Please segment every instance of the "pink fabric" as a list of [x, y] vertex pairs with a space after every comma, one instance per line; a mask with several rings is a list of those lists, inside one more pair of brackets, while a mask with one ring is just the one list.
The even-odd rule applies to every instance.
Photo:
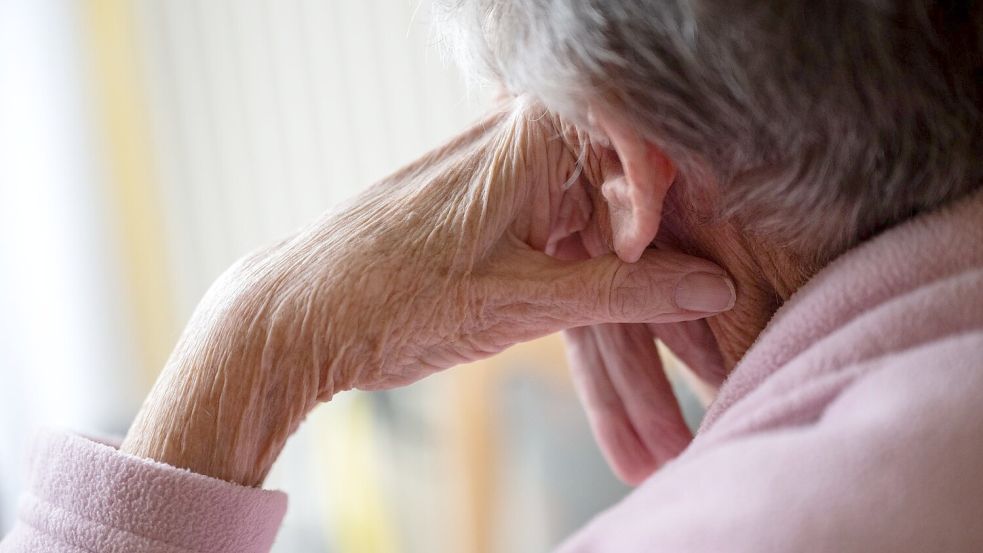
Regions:
[[115, 448], [80, 437], [62, 433], [46, 432], [38, 436], [32, 456], [32, 471], [29, 492], [22, 498], [16, 526], [0, 545], [1, 553], [143, 553], [232, 552], [257, 553], [269, 551], [286, 508], [286, 495], [280, 492], [246, 488], [119, 452]]
[[[778, 312], [772, 322], [725, 384], [691, 447], [561, 547], [560, 553], [673, 551], [699, 553], [983, 551], [983, 194], [949, 209], [908, 223], [852, 251], [819, 274]], [[260, 552], [269, 550], [287, 504], [283, 494], [240, 487], [128, 455], [84, 438], [49, 433], [39, 437], [30, 492], [24, 499], [17, 525], [0, 545], [0, 553], [57, 552]]]
[[560, 553], [672, 551], [694, 553], [849, 552], [983, 552], [983, 195], [979, 194], [947, 210], [923, 217], [888, 232], [846, 254], [814, 278], [779, 311], [722, 388], [691, 447], [616, 506], [602, 514], [560, 548]]

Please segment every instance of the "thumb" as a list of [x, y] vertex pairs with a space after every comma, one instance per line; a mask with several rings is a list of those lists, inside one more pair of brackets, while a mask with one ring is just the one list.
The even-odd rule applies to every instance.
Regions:
[[712, 262], [675, 252], [646, 250], [637, 262], [625, 263], [613, 254], [580, 261], [561, 261], [544, 256], [538, 261], [550, 269], [537, 271], [551, 280], [542, 284], [551, 305], [564, 307], [564, 318], [569, 327], [606, 323], [664, 323], [698, 319], [732, 309], [736, 298], [734, 284], [724, 271]]

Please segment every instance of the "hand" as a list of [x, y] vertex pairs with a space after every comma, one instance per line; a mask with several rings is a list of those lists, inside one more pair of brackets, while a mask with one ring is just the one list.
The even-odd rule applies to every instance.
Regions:
[[492, 355], [512, 345], [567, 328], [618, 322], [648, 323], [693, 320], [732, 306], [733, 290], [722, 270], [710, 262], [674, 253], [648, 252], [631, 265], [611, 254], [580, 260], [558, 259], [542, 252], [562, 253], [591, 219], [598, 201], [591, 182], [603, 176], [603, 164], [592, 163], [577, 177], [577, 156], [564, 138], [568, 132], [554, 117], [520, 100], [360, 195], [349, 207], [325, 218], [279, 244], [245, 258], [225, 273], [206, 294], [121, 449], [249, 486], [260, 483], [286, 440], [316, 403], [350, 388], [377, 389], [403, 385], [447, 367]]
[[[671, 350], [702, 380], [712, 386], [720, 386], [726, 375], [725, 364], [717, 343], [704, 319], [668, 323], [632, 323], [602, 324], [568, 329], [564, 334], [574, 386], [584, 407], [593, 433], [610, 466], [623, 482], [638, 484], [666, 462], [677, 456], [692, 439], [666, 375], [654, 340], [659, 339]], [[598, 201], [587, 219], [563, 240], [561, 248], [550, 252], [565, 259], [586, 259], [610, 255], [616, 250], [611, 221], [611, 203]], [[623, 177], [620, 165], [611, 151], [595, 145], [593, 159], [607, 160], [587, 172], [595, 195], [609, 183]], [[576, 142], [578, 137], [572, 136], [567, 142]], [[669, 248], [668, 244], [660, 244], [659, 248]], [[654, 255], [651, 249], [644, 255]]]

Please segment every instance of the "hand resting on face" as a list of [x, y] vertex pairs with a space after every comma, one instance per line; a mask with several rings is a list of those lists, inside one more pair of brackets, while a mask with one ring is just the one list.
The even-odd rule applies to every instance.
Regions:
[[569, 328], [616, 323], [659, 323], [694, 320], [731, 307], [734, 289], [723, 271], [713, 263], [673, 252], [645, 251], [631, 264], [610, 253], [594, 257], [562, 253], [587, 236], [603, 241], [597, 225], [606, 165], [586, 158], [578, 169], [579, 146], [569, 128], [536, 105], [519, 98], [440, 147], [360, 194], [346, 207], [329, 214], [277, 244], [243, 258], [221, 276], [204, 296], [125, 440], [121, 450], [249, 486], [260, 484], [288, 437], [317, 403], [347, 389], [375, 390], [408, 384], [441, 369], [492, 355], [512, 345]]

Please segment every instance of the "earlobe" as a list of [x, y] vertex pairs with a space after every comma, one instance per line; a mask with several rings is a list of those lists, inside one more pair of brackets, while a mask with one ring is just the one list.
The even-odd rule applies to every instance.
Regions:
[[606, 175], [601, 191], [608, 203], [612, 229], [613, 245], [616, 253], [624, 262], [636, 262], [654, 238], [661, 222], [664, 200], [675, 178], [676, 172], [675, 167], [659, 148], [642, 138], [636, 131], [625, 124], [602, 115], [596, 117], [595, 121], [606, 134], [620, 161], [623, 172]]

